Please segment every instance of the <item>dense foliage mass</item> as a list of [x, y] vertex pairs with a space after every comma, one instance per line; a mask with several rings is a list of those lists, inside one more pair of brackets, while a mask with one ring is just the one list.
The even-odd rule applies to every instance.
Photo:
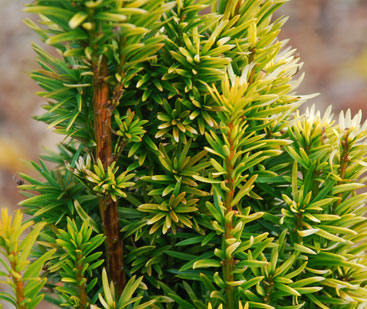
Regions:
[[[39, 164], [31, 163], [41, 177], [22, 176], [27, 183], [20, 186], [27, 199], [20, 203], [36, 224], [26, 239], [19, 244], [18, 237], [31, 223], [20, 226], [19, 214], [12, 222], [5, 212], [0, 230], [0, 245], [10, 264], [4, 263], [16, 296], [0, 295], [21, 308], [34, 308], [42, 297], [57, 305], [78, 308], [313, 308], [361, 308], [367, 301], [366, 213], [367, 123], [361, 124], [361, 114], [341, 113], [338, 123], [333, 120], [330, 108], [323, 116], [312, 108], [302, 115], [296, 110], [309, 96], [296, 95], [295, 90], [303, 78], [294, 79], [301, 65], [294, 51], [276, 38], [287, 18], [272, 19], [272, 13], [287, 0], [219, 0], [179, 0], [170, 2], [162, 0], [35, 0], [25, 11], [39, 14], [38, 24], [27, 18], [26, 24], [36, 31], [45, 43], [54, 47], [58, 54], [51, 54], [34, 44], [40, 69], [30, 75], [44, 89], [38, 94], [45, 99], [45, 114], [36, 117], [66, 137], [57, 152], [44, 155]], [[32, 257], [38, 261], [28, 265], [27, 258], [33, 245]]]

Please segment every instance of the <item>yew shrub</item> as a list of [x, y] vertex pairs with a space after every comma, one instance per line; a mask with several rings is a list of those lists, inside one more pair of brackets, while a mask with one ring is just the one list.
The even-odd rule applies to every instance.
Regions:
[[[34, 45], [39, 68], [30, 75], [43, 90], [38, 93], [44, 100], [44, 113], [35, 118], [47, 124], [64, 137], [56, 152], [43, 155], [39, 163], [31, 162], [39, 177], [35, 178], [22, 174], [25, 184], [18, 186], [27, 199], [20, 203], [24, 212], [33, 218], [23, 223], [20, 211], [12, 219], [4, 210], [0, 223], [0, 244], [5, 272], [0, 273], [12, 288], [15, 294], [0, 294], [0, 298], [20, 308], [35, 308], [42, 298], [56, 305], [77, 308], [289, 308], [363, 308], [367, 301], [366, 213], [367, 123], [361, 124], [361, 114], [341, 113], [336, 123], [329, 107], [323, 115], [312, 107], [302, 114], [297, 110], [303, 102], [312, 97], [299, 95], [295, 91], [303, 76], [298, 74], [301, 65], [294, 49], [276, 38], [287, 18], [272, 19], [272, 14], [285, 0], [147, 0], [36, 0], [24, 9], [39, 16], [37, 23], [28, 18], [26, 22], [54, 52], [48, 54], [42, 46]], [[32, 231], [22, 238], [27, 228]]]

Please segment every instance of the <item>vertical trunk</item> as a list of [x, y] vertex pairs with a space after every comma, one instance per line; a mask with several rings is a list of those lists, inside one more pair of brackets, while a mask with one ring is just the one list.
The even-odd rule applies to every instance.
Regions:
[[[109, 99], [109, 86], [106, 80], [108, 76], [108, 66], [105, 58], [103, 57], [101, 62], [95, 61], [93, 65], [94, 74], [93, 91], [94, 122], [94, 126], [96, 145], [96, 157], [100, 159], [105, 169], [113, 162], [112, 148], [111, 127], [111, 120], [113, 108]], [[99, 206], [106, 238], [105, 242], [106, 246], [106, 256], [108, 273], [115, 285], [119, 293], [121, 293], [125, 284], [125, 274], [123, 268], [123, 250], [122, 241], [120, 237], [119, 219], [117, 207], [117, 203], [112, 200], [110, 196], [99, 197]]]

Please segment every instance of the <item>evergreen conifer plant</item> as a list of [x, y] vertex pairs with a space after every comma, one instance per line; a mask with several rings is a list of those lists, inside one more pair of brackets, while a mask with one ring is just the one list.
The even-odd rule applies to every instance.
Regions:
[[[366, 220], [367, 122], [361, 123], [361, 112], [354, 116], [347, 110], [334, 122], [330, 107], [323, 115], [313, 107], [300, 115], [299, 106], [312, 96], [297, 95], [295, 91], [303, 76], [296, 77], [301, 66], [294, 50], [276, 38], [287, 18], [273, 19], [272, 14], [287, 0], [36, 0], [24, 9], [39, 16], [38, 23], [27, 18], [26, 22], [54, 52], [50, 54], [43, 47], [33, 45], [40, 68], [30, 75], [42, 89], [38, 94], [45, 99], [44, 114], [35, 117], [65, 137], [56, 151], [42, 156], [39, 163], [31, 162], [39, 177], [33, 178], [22, 173], [25, 184], [18, 186], [27, 198], [20, 203], [24, 212], [33, 218], [23, 224], [18, 212], [12, 220], [5, 211], [0, 222], [0, 245], [5, 271], [0, 274], [13, 289], [14, 294], [0, 294], [0, 299], [7, 300], [19, 308], [35, 308], [42, 298], [56, 305], [71, 308], [197, 308], [201, 309], [288, 308], [365, 308], [367, 301], [367, 224]], [[19, 237], [27, 228], [32, 230], [22, 241]]]

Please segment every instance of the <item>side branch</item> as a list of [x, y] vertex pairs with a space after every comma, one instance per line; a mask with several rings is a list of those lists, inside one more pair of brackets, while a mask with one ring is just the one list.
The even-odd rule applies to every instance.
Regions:
[[13, 283], [15, 287], [16, 300], [17, 308], [22, 309], [26, 309], [26, 305], [22, 303], [25, 297], [24, 296], [24, 288], [23, 284], [22, 279], [18, 279], [22, 276], [21, 275], [17, 270], [17, 256], [16, 252], [11, 252], [13, 253], [8, 252], [9, 258], [12, 254], [13, 256], [13, 261], [9, 264], [11, 264], [12, 273], [11, 276], [13, 280]]
[[[100, 159], [105, 169], [112, 163], [113, 159], [112, 148], [111, 125], [111, 119], [113, 111], [113, 107], [109, 99], [109, 86], [106, 80], [108, 76], [108, 68], [106, 59], [103, 57], [101, 62], [94, 61], [93, 66], [94, 75], [93, 86], [94, 127], [96, 146], [96, 157]], [[106, 252], [107, 266], [109, 277], [111, 278], [120, 294], [125, 286], [125, 275], [123, 267], [123, 247], [120, 235], [119, 220], [117, 205], [110, 196], [99, 197], [99, 202], [100, 212], [106, 237]]]
[[[233, 124], [229, 123], [229, 129], [228, 138], [230, 146], [230, 155], [226, 158], [227, 172], [227, 185], [229, 190], [226, 194], [225, 201], [225, 205], [226, 209], [225, 213], [225, 217], [227, 217], [227, 214], [233, 211], [232, 206], [232, 201], [234, 197], [234, 190], [235, 192], [234, 184], [235, 180], [232, 176], [233, 169], [232, 160], [235, 154], [233, 142], [231, 138], [231, 134], [233, 130]], [[234, 281], [233, 269], [234, 267], [234, 260], [233, 256], [229, 258], [226, 258], [223, 262], [223, 272], [225, 281], [228, 282]], [[225, 308], [231, 309], [235, 307], [234, 300], [234, 287], [230, 285], [226, 284], [225, 293], [227, 297], [227, 307]], [[228, 246], [226, 240], [233, 237], [231, 234], [233, 228], [232, 223], [232, 218], [229, 221], [225, 223], [225, 231], [223, 243], [226, 250]]]

